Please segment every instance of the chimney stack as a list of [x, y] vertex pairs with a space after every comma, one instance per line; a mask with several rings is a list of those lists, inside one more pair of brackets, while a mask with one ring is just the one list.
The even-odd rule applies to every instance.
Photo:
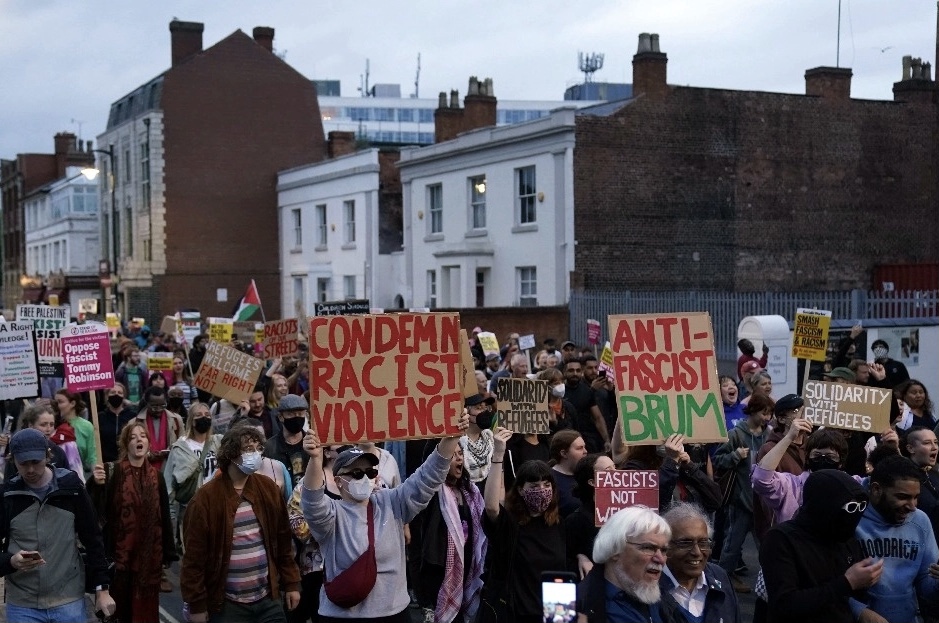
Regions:
[[917, 58], [907, 55], [902, 58], [902, 69], [901, 80], [893, 85], [894, 101], [921, 104], [928, 104], [933, 103], [937, 92], [936, 83], [932, 80], [931, 63], [923, 62], [921, 58]]
[[464, 132], [480, 128], [495, 126], [497, 117], [496, 111], [497, 101], [494, 95], [493, 82], [491, 78], [479, 79], [475, 76], [469, 78], [467, 95], [464, 99], [464, 108], [460, 107], [458, 90], [450, 90], [449, 103], [445, 92], [439, 93], [438, 107], [435, 113], [435, 143], [449, 140]]
[[252, 33], [254, 40], [268, 51], [273, 53], [273, 41], [275, 32], [273, 28], [269, 27], [258, 26], [254, 28]]
[[202, 36], [204, 29], [204, 24], [197, 22], [187, 22], [176, 20], [170, 22], [169, 27], [171, 34], [171, 45], [172, 67], [179, 65], [190, 57], [202, 51]]
[[76, 135], [70, 132], [59, 132], [54, 137], [54, 141], [55, 157], [64, 156], [76, 151]]
[[355, 152], [355, 133], [351, 131], [332, 131], [328, 132], [327, 151], [328, 158], [336, 158], [343, 155], [350, 154]]
[[641, 33], [639, 37], [637, 52], [633, 58], [633, 96], [643, 95], [658, 99], [666, 97], [668, 91], [667, 80], [667, 55], [659, 50], [659, 34]]
[[805, 72], [806, 90], [806, 95], [839, 101], [850, 101], [851, 78], [853, 74], [851, 68], [839, 68], [822, 66], [810, 69]]

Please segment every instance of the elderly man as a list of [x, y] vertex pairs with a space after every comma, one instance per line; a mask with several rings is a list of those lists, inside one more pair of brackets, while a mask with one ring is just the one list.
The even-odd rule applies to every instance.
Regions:
[[593, 557], [595, 565], [578, 587], [577, 609], [579, 623], [634, 623], [639, 621], [657, 623], [670, 623], [678, 620], [661, 602], [660, 580], [664, 570], [672, 532], [667, 521], [646, 507], [638, 506], [624, 509], [614, 514], [600, 530], [594, 542]]
[[659, 582], [664, 606], [674, 608], [685, 620], [706, 623], [738, 623], [740, 618], [736, 594], [726, 573], [719, 565], [707, 561], [713, 546], [713, 529], [707, 517], [700, 508], [693, 504], [682, 502], [675, 504], [664, 516], [672, 532], [666, 568]]

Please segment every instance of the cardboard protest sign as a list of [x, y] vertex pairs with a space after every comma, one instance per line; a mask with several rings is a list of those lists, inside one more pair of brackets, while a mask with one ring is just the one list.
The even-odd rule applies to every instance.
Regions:
[[105, 389], [110, 389], [115, 384], [108, 329], [107, 325], [96, 322], [87, 322], [83, 324], [68, 324], [62, 329], [61, 344], [65, 374], [65, 386], [73, 393]]
[[479, 393], [475, 375], [475, 369], [473, 362], [472, 354], [468, 339], [467, 333], [465, 329], [460, 329], [460, 351], [463, 374], [463, 397], [470, 397]]
[[595, 526], [601, 526], [614, 514], [624, 508], [640, 505], [645, 506], [658, 513], [659, 505], [659, 475], [657, 470], [611, 470], [609, 471], [596, 471], [595, 476]]
[[886, 430], [890, 425], [890, 406], [893, 395], [890, 390], [867, 386], [810, 380], [804, 384], [802, 397], [805, 403], [803, 417], [816, 426], [876, 433]]
[[39, 396], [40, 384], [33, 324], [27, 321], [19, 322], [0, 322], [0, 399], [7, 400]]
[[160, 326], [160, 332], [170, 335], [177, 336], [178, 340], [178, 333], [180, 333], [178, 319], [174, 316], [164, 316]]
[[255, 336], [254, 341], [256, 345], [262, 344], [264, 337], [264, 323], [255, 323]]
[[323, 444], [336, 444], [440, 437], [459, 434], [457, 423], [463, 408], [463, 374], [460, 347], [459, 315], [455, 313], [435, 313], [421, 314], [403, 313], [398, 314], [351, 316], [317, 316], [309, 319], [311, 422]]
[[488, 332], [479, 332], [476, 338], [483, 350], [485, 355], [494, 354], [500, 354], [500, 348], [499, 343], [494, 333]]
[[355, 300], [314, 303], [314, 315], [319, 316], [342, 315], [360, 315], [369, 313], [371, 308], [369, 300], [366, 299], [362, 300]]
[[709, 313], [691, 313], [609, 316], [609, 329], [611, 337], [612, 367], [611, 379], [616, 389], [618, 409], [626, 442], [633, 445], [658, 444], [671, 434], [683, 434], [688, 442], [722, 442], [727, 440], [727, 431], [717, 382], [718, 376], [712, 329]]
[[818, 361], [825, 361], [832, 312], [828, 311], [799, 308], [796, 313], [793, 336], [792, 357]]
[[266, 359], [271, 359], [292, 356], [296, 356], [299, 350], [299, 321], [295, 318], [271, 321], [263, 324], [264, 337], [262, 344], [262, 351]]
[[528, 350], [536, 348], [536, 343], [534, 334], [527, 334], [519, 337], [518, 341], [519, 349], [522, 350]]
[[178, 311], [180, 330], [182, 334], [182, 343], [192, 344], [194, 340], [201, 332], [201, 313], [197, 311]]
[[548, 413], [549, 386], [547, 381], [512, 378], [499, 378], [495, 389], [496, 403], [496, 421], [498, 425], [517, 433], [532, 434], [549, 434]]
[[264, 361], [243, 352], [231, 346], [209, 340], [204, 357], [193, 383], [198, 388], [237, 404], [248, 398], [253, 391], [264, 366]]
[[70, 305], [56, 307], [44, 305], [24, 305], [17, 305], [16, 312], [17, 322], [32, 324], [34, 330], [36, 343], [35, 347], [40, 378], [64, 378], [64, 367], [60, 339], [62, 330], [68, 323], [70, 319]]
[[598, 345], [600, 341], [601, 330], [601, 326], [599, 321], [591, 319], [586, 320], [587, 326], [587, 340], [590, 345]]
[[160, 372], [168, 386], [174, 381], [173, 371], [173, 361], [174, 357], [173, 353], [167, 352], [151, 352], [146, 354], [147, 366], [148, 372]]
[[209, 335], [209, 340], [225, 344], [229, 343], [232, 339], [234, 332], [234, 324], [232, 319], [226, 318], [208, 317]]

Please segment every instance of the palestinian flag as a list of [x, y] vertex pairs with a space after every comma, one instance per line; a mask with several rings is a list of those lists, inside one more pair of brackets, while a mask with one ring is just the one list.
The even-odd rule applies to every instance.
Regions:
[[261, 304], [256, 285], [254, 280], [252, 279], [244, 295], [239, 302], [237, 306], [233, 311], [232, 321], [244, 321], [248, 320], [261, 308]]

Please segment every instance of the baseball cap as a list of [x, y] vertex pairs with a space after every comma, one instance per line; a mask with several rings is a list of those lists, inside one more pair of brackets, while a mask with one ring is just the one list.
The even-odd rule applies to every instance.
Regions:
[[491, 406], [496, 402], [495, 398], [491, 396], [487, 396], [483, 394], [476, 394], [465, 399], [465, 407], [475, 406], [483, 403], [487, 404]]
[[333, 474], [338, 475], [341, 470], [360, 458], [365, 458], [373, 467], [378, 465], [380, 459], [370, 452], [364, 452], [357, 448], [352, 448], [339, 453], [332, 466]]
[[761, 367], [758, 362], [750, 360], [744, 363], [741, 367], [741, 374], [748, 373], [760, 369]]
[[16, 461], [21, 462], [46, 460], [49, 446], [46, 436], [41, 432], [32, 428], [27, 428], [19, 431], [12, 436], [10, 443], [10, 451]]
[[278, 407], [278, 411], [287, 411], [308, 410], [309, 406], [306, 400], [301, 396], [293, 394], [288, 394], [279, 400]]
[[830, 371], [822, 374], [825, 378], [834, 378], [843, 379], [854, 383], [857, 377], [853, 371], [846, 367], [836, 367]]
[[775, 403], [774, 408], [774, 413], [784, 413], [798, 408], [803, 406], [804, 402], [802, 398], [795, 394], [787, 394]]
[[576, 347], [576, 345], [573, 341], [567, 340], [569, 341], [564, 341], [561, 345], [562, 350], [568, 346]]

